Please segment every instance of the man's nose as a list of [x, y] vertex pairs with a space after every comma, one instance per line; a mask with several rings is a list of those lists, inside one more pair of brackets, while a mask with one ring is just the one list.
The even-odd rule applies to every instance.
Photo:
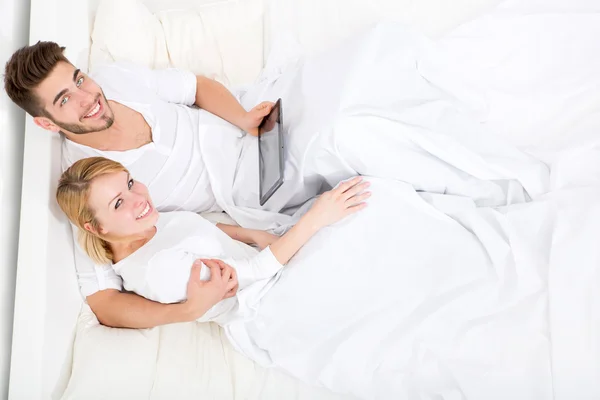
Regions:
[[81, 90], [79, 91], [80, 101], [80, 105], [85, 108], [92, 106], [96, 98], [97, 97], [93, 94], [86, 91]]

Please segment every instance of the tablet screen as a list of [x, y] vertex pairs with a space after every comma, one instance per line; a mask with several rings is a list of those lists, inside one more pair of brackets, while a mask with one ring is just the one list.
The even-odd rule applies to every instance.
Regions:
[[283, 152], [281, 110], [281, 100], [278, 100], [275, 104], [270, 113], [263, 121], [259, 128], [259, 150], [260, 196], [260, 203], [262, 206], [283, 183]]

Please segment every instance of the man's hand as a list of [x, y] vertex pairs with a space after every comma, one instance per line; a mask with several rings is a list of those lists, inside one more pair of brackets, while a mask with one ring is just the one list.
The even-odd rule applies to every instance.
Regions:
[[262, 102], [246, 113], [241, 122], [241, 126], [240, 127], [250, 134], [254, 136], [258, 136], [258, 128], [262, 121], [264, 117], [268, 115], [275, 104], [272, 102], [266, 101]]
[[[197, 260], [192, 267], [187, 287], [187, 300], [184, 302], [189, 313], [189, 319], [194, 320], [199, 318], [206, 313], [209, 309], [222, 300], [236, 295], [238, 287], [237, 275], [235, 269], [219, 260]], [[210, 270], [211, 275], [209, 281], [204, 281], [200, 280], [200, 271], [203, 262]]]

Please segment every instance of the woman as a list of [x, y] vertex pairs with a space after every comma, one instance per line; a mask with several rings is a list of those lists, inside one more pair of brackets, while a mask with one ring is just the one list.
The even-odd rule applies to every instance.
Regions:
[[[240, 317], [249, 318], [261, 293], [273, 283], [272, 279], [299, 249], [319, 230], [364, 208], [370, 192], [363, 192], [369, 183], [361, 183], [361, 178], [352, 179], [322, 196], [289, 232], [279, 238], [265, 232], [218, 224], [221, 231], [195, 213], [185, 212], [157, 213], [145, 185], [134, 180], [120, 163], [100, 157], [81, 159], [63, 173], [57, 191], [57, 202], [73, 224], [79, 228], [81, 246], [94, 261], [101, 264], [112, 263], [114, 269], [123, 279], [125, 288], [149, 299], [164, 303], [175, 303], [185, 300], [188, 277], [194, 260], [203, 257], [219, 257], [236, 269], [227, 266], [223, 272], [204, 266], [200, 275], [205, 279], [224, 277], [225, 281], [238, 281], [240, 290], [236, 298], [229, 298], [216, 304], [221, 299], [218, 295], [206, 303], [207, 310], [200, 321], [215, 321], [223, 325]], [[241, 242], [253, 243], [265, 248], [260, 252]]]
[[[220, 285], [206, 283], [207, 309], [200, 321], [213, 320], [221, 325], [236, 350], [263, 365], [277, 367], [310, 384], [324, 386], [333, 391], [367, 399], [466, 398], [518, 398], [523, 393], [535, 394], [527, 398], [546, 398], [549, 388], [539, 382], [551, 382], [545, 263], [553, 238], [548, 229], [555, 207], [551, 202], [534, 202], [501, 209], [474, 207], [471, 198], [419, 193], [408, 183], [366, 177], [371, 195], [361, 192], [367, 187], [356, 178], [321, 196], [296, 225], [280, 238], [269, 238], [267, 248], [259, 252], [237, 241], [196, 214], [181, 212], [157, 214], [144, 186], [133, 180], [121, 165], [99, 158], [79, 161], [64, 173], [56, 196], [61, 207], [79, 230], [89, 255], [100, 260], [111, 260], [126, 289], [163, 303], [184, 301], [191, 262], [199, 256], [222, 259], [236, 270], [212, 268], [210, 274]], [[226, 226], [230, 234], [256, 243], [255, 232]], [[235, 284], [236, 274], [240, 289], [235, 297], [219, 301]], [[369, 196], [369, 207], [360, 204]]]

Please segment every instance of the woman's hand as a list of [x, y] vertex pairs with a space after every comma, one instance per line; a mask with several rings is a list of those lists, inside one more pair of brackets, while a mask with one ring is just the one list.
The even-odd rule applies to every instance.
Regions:
[[252, 243], [256, 244], [260, 250], [262, 250], [270, 245], [278, 239], [279, 237], [264, 231], [256, 230], [251, 233], [251, 239]]
[[[189, 315], [189, 320], [194, 320], [199, 318], [212, 307], [222, 300], [232, 297], [237, 293], [238, 285], [237, 275], [235, 269], [219, 260], [196, 260], [193, 265], [191, 270], [190, 277], [187, 287], [187, 299], [184, 303]], [[207, 282], [200, 279], [200, 271], [203, 262], [210, 270], [211, 277]]]
[[341, 184], [338, 187], [321, 195], [315, 202], [307, 213], [287, 232], [270, 246], [270, 250], [280, 264], [285, 265], [304, 244], [320, 229], [336, 222], [346, 217], [363, 209], [366, 205], [363, 201], [370, 197], [370, 192], [363, 191], [369, 186], [369, 182], [361, 183], [362, 177], [357, 177]]
[[322, 194], [315, 202], [306, 215], [316, 227], [318, 229], [332, 224], [339, 221], [344, 218], [363, 209], [366, 205], [365, 200], [370, 197], [371, 193], [364, 190], [370, 185], [369, 182], [362, 182], [362, 177], [359, 176], [342, 183], [336, 188]]
[[258, 128], [262, 121], [264, 117], [268, 115], [273, 107], [275, 103], [267, 101], [264, 101], [259, 104], [246, 113], [240, 123], [240, 127], [250, 134], [254, 136], [258, 136]]

